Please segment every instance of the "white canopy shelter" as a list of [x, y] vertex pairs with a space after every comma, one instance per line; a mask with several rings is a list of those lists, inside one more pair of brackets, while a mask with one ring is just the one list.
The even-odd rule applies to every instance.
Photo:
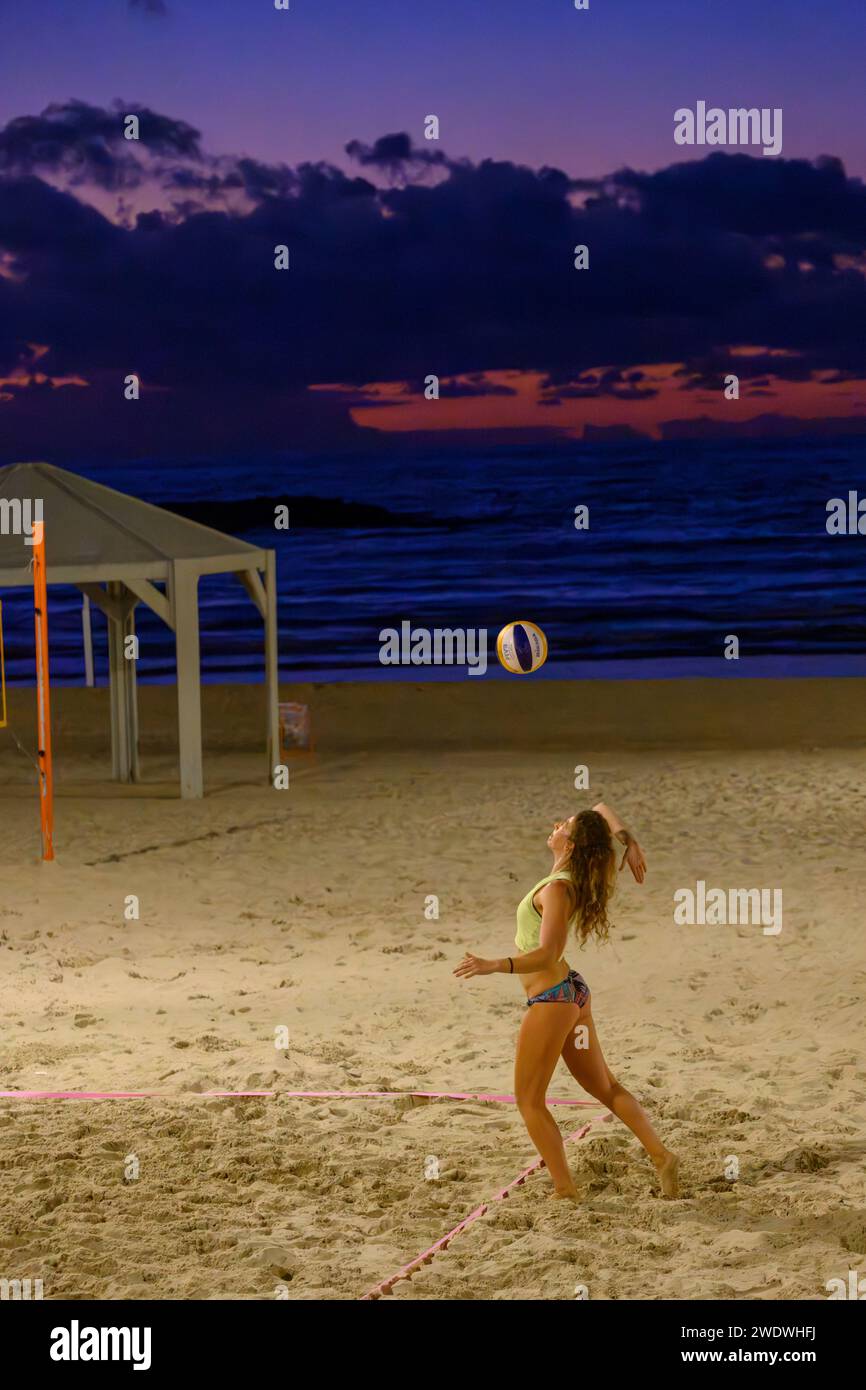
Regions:
[[232, 573], [242, 583], [264, 621], [267, 710], [268, 779], [279, 756], [276, 556], [273, 549], [262, 549], [55, 466], [38, 462], [14, 464], [0, 469], [0, 588], [32, 586], [31, 549], [21, 531], [39, 518], [38, 502], [45, 530], [48, 584], [73, 584], [105, 613], [108, 621], [113, 776], [129, 783], [139, 779], [137, 690], [134, 661], [124, 658], [124, 638], [134, 633], [134, 609], [142, 601], [175, 632], [177, 672], [180, 787], [182, 798], [203, 796], [201, 722], [198, 581], [203, 574]]

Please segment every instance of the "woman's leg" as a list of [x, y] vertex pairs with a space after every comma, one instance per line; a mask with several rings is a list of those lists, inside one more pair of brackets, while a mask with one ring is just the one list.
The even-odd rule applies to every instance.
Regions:
[[546, 1096], [549, 1083], [566, 1039], [570, 1035], [580, 1016], [580, 1009], [576, 1004], [553, 1002], [536, 1004], [526, 1008], [518, 1037], [514, 1086], [517, 1104], [531, 1138], [551, 1174], [557, 1197], [573, 1197], [577, 1195], [558, 1126], [546, 1106]]
[[620, 1085], [607, 1066], [599, 1042], [591, 1010], [590, 1003], [581, 1012], [577, 1037], [573, 1029], [566, 1038], [561, 1054], [568, 1068], [583, 1089], [606, 1106], [612, 1113], [632, 1130], [651, 1158], [659, 1174], [664, 1195], [674, 1197], [678, 1195], [677, 1174], [678, 1160], [663, 1144], [642, 1107], [632, 1094]]

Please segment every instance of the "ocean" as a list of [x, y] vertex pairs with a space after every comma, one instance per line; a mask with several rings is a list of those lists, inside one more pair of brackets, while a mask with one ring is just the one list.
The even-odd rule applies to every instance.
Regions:
[[[495, 635], [509, 620], [532, 620], [546, 632], [549, 661], [532, 679], [595, 677], [866, 675], [866, 535], [828, 535], [826, 503], [855, 489], [866, 499], [866, 438], [845, 440], [634, 444], [546, 452], [519, 450], [488, 455], [247, 459], [110, 466], [71, 465], [75, 471], [278, 551], [280, 672], [283, 681], [466, 679], [465, 667], [381, 666], [379, 632], [408, 620], [414, 627], [488, 630], [492, 678], [513, 679], [495, 661]], [[236, 580], [222, 575], [201, 581], [202, 674], [206, 681], [256, 681], [263, 677], [261, 620]], [[50, 590], [49, 623], [52, 679], [61, 683], [84, 683], [80, 594], [58, 585]], [[32, 604], [26, 592], [5, 591], [2, 597], [8, 682], [33, 680]], [[140, 681], [174, 680], [173, 634], [139, 605]], [[97, 685], [108, 681], [105, 620], [93, 611]], [[274, 505], [289, 504], [290, 529], [274, 530]], [[575, 507], [589, 507], [589, 529], [574, 529]], [[739, 661], [723, 658], [728, 636], [739, 638]]]

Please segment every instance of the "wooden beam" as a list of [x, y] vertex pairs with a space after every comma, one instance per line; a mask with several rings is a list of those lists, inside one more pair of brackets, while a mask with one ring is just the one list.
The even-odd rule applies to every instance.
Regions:
[[112, 581], [110, 593], [97, 584], [88, 582], [75, 584], [77, 588], [99, 607], [106, 617], [117, 622], [123, 622], [139, 600], [136, 595], [122, 592], [126, 586], [119, 581]]
[[[137, 682], [137, 660], [125, 658], [123, 662], [125, 679], [125, 696], [127, 708], [128, 776], [130, 782], [136, 783], [140, 781], [139, 728]], [[127, 636], [135, 636], [135, 615], [133, 607], [121, 628], [122, 640]]]
[[178, 703], [178, 728], [181, 798], [200, 798], [203, 794], [198, 593], [199, 574], [191, 561], [174, 560], [172, 564], [171, 601], [175, 633]]
[[279, 718], [279, 678], [276, 555], [275, 551], [266, 551], [265, 587], [264, 592], [266, 601], [265, 622], [266, 683], [267, 695], [267, 730], [268, 778], [273, 786], [274, 770], [280, 759]]
[[119, 601], [118, 584], [111, 582], [109, 595], [108, 632], [112, 763], [112, 775], [115, 780], [127, 783], [130, 779], [130, 763], [129, 712], [127, 693], [127, 681], [123, 651], [123, 633], [125, 621], [114, 615], [120, 606]]
[[132, 578], [124, 581], [126, 587], [157, 614], [170, 628], [174, 629], [174, 619], [170, 599], [148, 580], [143, 578]]
[[94, 687], [95, 681], [93, 657], [92, 631], [90, 605], [90, 599], [87, 594], [83, 594], [82, 605], [82, 626], [85, 668], [85, 682], [87, 687]]
[[235, 578], [239, 580], [256, 606], [261, 617], [267, 621], [268, 599], [260, 577], [256, 570], [234, 571]]

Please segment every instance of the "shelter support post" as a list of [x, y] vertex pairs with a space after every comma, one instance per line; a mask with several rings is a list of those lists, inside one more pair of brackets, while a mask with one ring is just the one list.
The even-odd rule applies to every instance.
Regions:
[[138, 721], [137, 688], [135, 661], [125, 656], [125, 638], [134, 635], [134, 612], [135, 598], [127, 593], [123, 582], [113, 581], [106, 585], [112, 611], [107, 609], [112, 757], [112, 772], [114, 779], [125, 783], [138, 781], [140, 774], [138, 743]]
[[42, 850], [43, 861], [54, 860], [53, 773], [50, 705], [50, 690], [47, 597], [47, 572], [44, 528], [40, 518], [34, 528], [33, 575], [34, 617], [37, 676], [37, 738]]
[[[107, 612], [108, 634], [108, 663], [109, 667], [112, 774], [114, 780], [125, 782], [129, 780], [129, 745], [128, 708], [126, 700], [122, 624], [118, 619]], [[112, 581], [107, 586], [109, 598], [114, 601], [119, 599], [122, 588], [120, 583]]]
[[85, 593], [82, 598], [82, 625], [85, 671], [85, 683], [87, 687], [94, 687], [95, 683], [93, 656], [92, 631], [91, 619], [90, 598]]
[[[129, 780], [135, 783], [140, 782], [139, 729], [137, 683], [137, 660], [125, 659], [125, 692], [127, 707], [127, 720], [129, 743]], [[135, 636], [135, 608], [133, 604], [124, 623], [124, 636]]]
[[191, 562], [176, 559], [172, 562], [171, 601], [175, 632], [178, 703], [178, 729], [181, 796], [185, 798], [199, 798], [203, 796], [198, 593], [198, 573]]
[[274, 768], [279, 761], [280, 753], [279, 720], [279, 683], [276, 555], [272, 549], [266, 552], [265, 580], [266, 601], [265, 620], [265, 637], [267, 716], [268, 780], [273, 784]]

